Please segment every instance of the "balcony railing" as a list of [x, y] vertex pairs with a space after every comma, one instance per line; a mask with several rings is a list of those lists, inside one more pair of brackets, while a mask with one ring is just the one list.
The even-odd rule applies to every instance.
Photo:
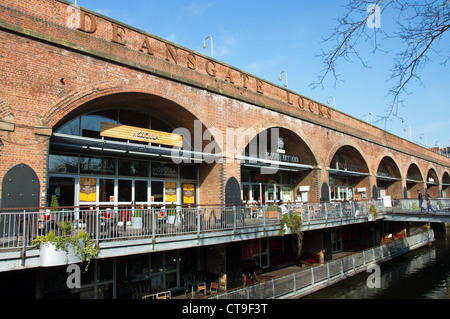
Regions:
[[[159, 237], [180, 236], [190, 234], [203, 235], [207, 233], [222, 231], [236, 231], [240, 229], [260, 228], [280, 225], [280, 221], [284, 214], [292, 214], [296, 212], [300, 214], [304, 226], [327, 224], [344, 220], [349, 223], [365, 221], [374, 218], [370, 208], [374, 206], [381, 217], [384, 213], [415, 211], [418, 206], [418, 200], [376, 200], [378, 201], [350, 202], [307, 203], [289, 205], [267, 206], [204, 206], [188, 207], [174, 206], [142, 207], [114, 207], [110, 208], [94, 207], [89, 208], [81, 207], [62, 208], [57, 211], [46, 209], [15, 211], [0, 210], [0, 251], [12, 249], [24, 249], [32, 247], [32, 240], [41, 235], [46, 235], [52, 230], [56, 236], [64, 235], [57, 224], [63, 221], [68, 221], [72, 224], [75, 234], [82, 230], [88, 233], [92, 239], [98, 242], [137, 239], [155, 239]], [[450, 208], [450, 199], [434, 200], [434, 208], [440, 207], [439, 213]]]

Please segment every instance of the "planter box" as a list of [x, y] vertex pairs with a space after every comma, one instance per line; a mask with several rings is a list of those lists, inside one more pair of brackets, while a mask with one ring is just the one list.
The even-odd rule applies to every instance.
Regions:
[[277, 218], [278, 216], [278, 211], [265, 211], [265, 218]]
[[142, 217], [131, 217], [131, 227], [133, 228], [137, 228], [141, 229], [143, 225], [142, 221]]
[[172, 224], [170, 225], [174, 225], [176, 216], [174, 215], [168, 215], [167, 218], [167, 223]]
[[[61, 249], [57, 249], [55, 245], [46, 243], [48, 244], [40, 244], [40, 267], [50, 267], [66, 265], [82, 262], [82, 259], [76, 255], [74, 247], [69, 247], [67, 252]], [[84, 246], [84, 242], [80, 240], [81, 250]]]

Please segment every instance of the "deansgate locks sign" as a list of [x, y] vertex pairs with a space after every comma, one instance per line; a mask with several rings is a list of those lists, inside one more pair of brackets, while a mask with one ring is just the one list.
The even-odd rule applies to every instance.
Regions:
[[153, 130], [123, 125], [104, 122], [101, 122], [101, 127], [100, 136], [116, 138], [127, 140], [131, 140], [150, 143], [173, 146], [182, 147], [182, 143], [183, 139], [181, 135]]
[[193, 52], [160, 40], [145, 33], [127, 28], [126, 26], [110, 21], [105, 24], [100, 22], [104, 20], [94, 14], [81, 10], [81, 7], [73, 4], [67, 7], [67, 14], [66, 23], [69, 28], [100, 37], [111, 42], [131, 49], [146, 55], [162, 59], [170, 63], [184, 67], [188, 69], [202, 73], [216, 79], [220, 79], [235, 86], [250, 90], [258, 93], [264, 95], [271, 89], [266, 86], [272, 86], [272, 88], [283, 90], [285, 93], [277, 92], [274, 98], [282, 100], [292, 106], [311, 113], [316, 114], [322, 117], [332, 119], [332, 109], [294, 93], [274, 86], [267, 82], [236, 69], [227, 66], [218, 62], [196, 54]]

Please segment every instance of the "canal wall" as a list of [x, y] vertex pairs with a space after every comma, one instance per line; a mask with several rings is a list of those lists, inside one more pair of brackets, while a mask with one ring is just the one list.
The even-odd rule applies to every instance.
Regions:
[[296, 299], [312, 293], [362, 272], [367, 271], [370, 266], [383, 263], [399, 256], [433, 242], [435, 239], [433, 228], [421, 233], [405, 238], [393, 241], [337, 259], [297, 272], [252, 285], [247, 286], [211, 296], [210, 299]]

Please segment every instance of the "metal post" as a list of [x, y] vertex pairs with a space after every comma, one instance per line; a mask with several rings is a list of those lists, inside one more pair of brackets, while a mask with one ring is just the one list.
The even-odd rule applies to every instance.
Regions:
[[150, 208], [151, 220], [152, 221], [151, 223], [152, 241], [154, 243], [155, 243], [156, 237], [156, 221], [157, 223], [156, 217], [155, 210], [152, 206], [152, 208]]
[[237, 217], [236, 208], [234, 205], [232, 209], [233, 213], [233, 230], [235, 234], [236, 231], [236, 219]]
[[201, 208], [198, 208], [197, 219], [196, 217], [197, 221], [197, 234], [198, 238], [199, 238], [201, 230], [201, 220], [200, 216], [201, 212]]
[[297, 292], [296, 291], [296, 280], [295, 273], [293, 273], [293, 293]]

